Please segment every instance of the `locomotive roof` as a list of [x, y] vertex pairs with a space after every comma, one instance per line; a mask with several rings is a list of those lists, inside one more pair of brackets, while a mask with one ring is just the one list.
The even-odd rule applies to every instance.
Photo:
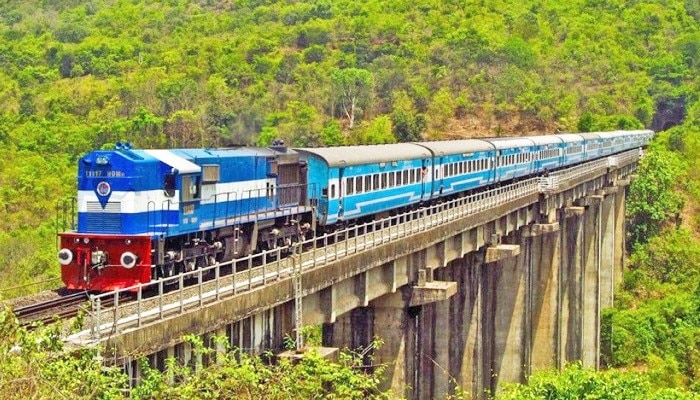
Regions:
[[473, 152], [494, 150], [494, 146], [487, 141], [476, 139], [464, 139], [466, 140], [438, 141], [415, 142], [415, 144], [428, 148], [437, 156], [455, 154], [469, 153]]
[[399, 143], [395, 144], [370, 145], [356, 146], [344, 146], [321, 148], [295, 148], [295, 150], [303, 154], [308, 154], [316, 156], [324, 160], [331, 167], [368, 164], [382, 162], [387, 162], [403, 160], [419, 159], [427, 157], [432, 157], [430, 151], [423, 147], [410, 143]]
[[171, 167], [177, 169], [181, 173], [192, 173], [201, 172], [201, 167], [198, 165], [192, 162], [170, 150], [157, 150], [144, 150], [145, 153]]
[[186, 156], [192, 159], [203, 158], [213, 158], [220, 157], [224, 158], [239, 157], [270, 157], [282, 154], [293, 153], [295, 152], [290, 149], [286, 152], [284, 152], [264, 147], [226, 147], [222, 148], [208, 148], [200, 149], [196, 148], [184, 149], [173, 149], [172, 151]]

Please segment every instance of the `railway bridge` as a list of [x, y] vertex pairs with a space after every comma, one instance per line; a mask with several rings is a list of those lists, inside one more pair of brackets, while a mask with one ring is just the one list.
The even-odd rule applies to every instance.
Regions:
[[176, 357], [186, 363], [197, 357], [182, 337], [188, 334], [225, 337], [231, 345], [253, 353], [269, 349], [282, 350], [284, 339], [298, 325], [322, 325], [324, 346], [335, 348], [368, 346], [376, 336], [385, 343], [374, 351], [375, 362], [388, 364], [386, 386], [410, 399], [441, 398], [459, 385], [479, 398], [485, 391], [495, 392], [500, 382], [522, 382], [534, 370], [561, 366], [579, 359], [585, 367], [599, 367], [601, 309], [612, 305], [615, 286], [621, 282], [624, 254], [624, 197], [641, 152], [634, 150], [532, 178], [314, 239], [294, 248], [292, 256], [284, 257], [281, 249], [192, 272], [157, 284], [154, 295], [137, 286], [136, 301], [123, 302], [117, 292], [93, 296], [85, 330], [66, 339], [76, 346], [101, 344], [105, 349], [105, 358], [124, 365], [137, 381], [140, 370], [134, 356], [146, 354], [152, 366], [163, 367], [166, 357]]

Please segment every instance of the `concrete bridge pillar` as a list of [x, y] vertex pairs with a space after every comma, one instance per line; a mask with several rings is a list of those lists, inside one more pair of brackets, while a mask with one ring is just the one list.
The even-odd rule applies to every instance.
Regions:
[[[456, 260], [448, 265], [443, 271], [442, 279], [455, 281], [459, 289], [449, 302], [449, 317], [447, 321], [449, 325], [449, 335], [441, 334], [449, 337], [449, 349], [450, 353], [448, 370], [459, 386], [466, 391], [475, 395], [483, 392], [485, 388], [489, 388], [488, 378], [490, 374], [484, 372], [485, 359], [483, 350], [485, 339], [483, 333], [483, 310], [484, 276], [487, 266], [483, 261], [483, 253], [469, 253], [463, 258]], [[454, 392], [453, 385], [449, 385], [449, 394]]]
[[602, 235], [603, 195], [590, 195], [585, 199], [588, 204], [584, 215], [583, 250], [583, 275], [581, 281], [582, 285], [581, 308], [582, 319], [581, 334], [581, 359], [584, 367], [599, 368], [600, 322], [600, 313], [601, 297], [600, 284]]
[[615, 222], [614, 225], [614, 245], [615, 257], [613, 262], [614, 264], [614, 274], [615, 290], [622, 284], [625, 262], [625, 252], [626, 248], [625, 233], [625, 212], [626, 190], [626, 186], [620, 186], [615, 194], [614, 215]]
[[559, 221], [531, 225], [524, 231], [525, 241], [529, 237], [530, 248], [527, 262], [529, 274], [527, 291], [528, 295], [528, 313], [530, 324], [529, 358], [527, 375], [533, 370], [539, 370], [558, 366], [559, 327], [561, 322], [560, 303], [560, 266], [561, 234]]
[[448, 393], [450, 381], [449, 369], [451, 352], [453, 347], [450, 342], [450, 303], [447, 299], [455, 294], [457, 285], [453, 282], [435, 281], [430, 276], [430, 281], [418, 283], [411, 287], [405, 287], [397, 292], [382, 296], [370, 302], [368, 307], [359, 308], [337, 317], [334, 323], [323, 325], [323, 346], [366, 348], [376, 336], [383, 341], [382, 346], [373, 350], [374, 363], [386, 365], [384, 389], [392, 389], [395, 395], [413, 399], [433, 398]]
[[529, 308], [527, 302], [527, 292], [529, 281], [529, 258], [532, 254], [531, 239], [522, 237], [518, 232], [504, 239], [522, 244], [516, 251], [492, 261], [488, 256], [486, 262], [493, 261], [484, 265], [483, 282], [482, 319], [481, 334], [483, 338], [483, 370], [484, 388], [494, 394], [500, 381], [513, 382], [522, 382], [529, 372], [529, 345], [532, 332], [526, 322], [529, 318]]
[[613, 303], [614, 290], [616, 286], [616, 277], [617, 273], [615, 260], [618, 252], [615, 248], [617, 230], [616, 227], [616, 199], [618, 191], [618, 187], [606, 187], [602, 191], [605, 195], [602, 202], [600, 210], [601, 214], [600, 220], [601, 246], [600, 251], [601, 261], [600, 278], [601, 308], [611, 307]]
[[582, 317], [581, 310], [582, 302], [583, 276], [583, 216], [585, 211], [584, 207], [567, 206], [561, 211], [561, 241], [560, 298], [560, 310], [561, 314], [560, 325], [560, 333], [558, 347], [558, 360], [557, 367], [561, 368], [567, 363], [577, 360], [581, 360], [582, 336]]

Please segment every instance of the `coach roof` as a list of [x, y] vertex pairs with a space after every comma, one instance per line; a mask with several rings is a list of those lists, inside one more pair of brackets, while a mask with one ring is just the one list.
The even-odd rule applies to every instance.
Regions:
[[464, 139], [466, 140], [443, 141], [415, 142], [415, 144], [425, 147], [431, 150], [435, 156], [439, 156], [448, 155], [469, 153], [483, 151], [490, 151], [495, 149], [493, 145], [483, 140], [473, 139]]
[[431, 157], [431, 153], [426, 148], [409, 143], [354, 146], [343, 146], [323, 148], [295, 148], [301, 155], [308, 154], [313, 155], [322, 159], [331, 167], [335, 167], [397, 161], [419, 159]]

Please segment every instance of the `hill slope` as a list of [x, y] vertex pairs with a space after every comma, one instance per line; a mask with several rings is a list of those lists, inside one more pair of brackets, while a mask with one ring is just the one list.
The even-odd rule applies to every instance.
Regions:
[[53, 226], [44, 223], [54, 212], [55, 199], [74, 193], [75, 162], [83, 152], [125, 139], [140, 147], [215, 146], [231, 143], [267, 143], [278, 136], [295, 145], [390, 142], [416, 139], [642, 127], [661, 129], [680, 123], [697, 100], [700, 62], [700, 6], [694, 0], [576, 0], [565, 2], [550, 0], [391, 1], [279, 1], [265, 0], [133, 1], [121, 0], [65, 1], [11, 0], [0, 3], [0, 218], [0, 248], [13, 247], [15, 251], [0, 255], [0, 265], [12, 265], [14, 279], [2, 280], [6, 287], [53, 269]]

